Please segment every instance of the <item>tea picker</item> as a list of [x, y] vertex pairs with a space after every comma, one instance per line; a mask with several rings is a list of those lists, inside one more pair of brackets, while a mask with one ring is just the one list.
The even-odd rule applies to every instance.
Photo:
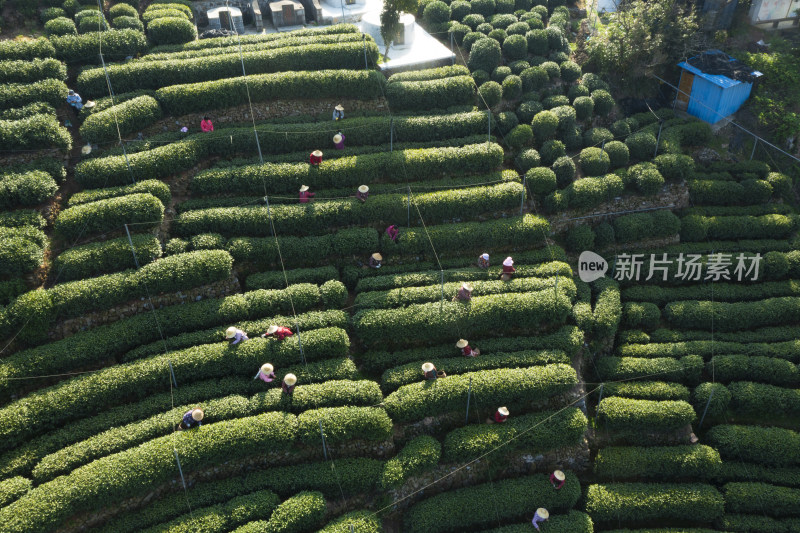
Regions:
[[272, 382], [275, 378], [274, 368], [272, 364], [266, 363], [261, 366], [259, 371], [253, 379], [260, 379], [265, 382], [268, 383]]
[[226, 339], [229, 341], [230, 345], [234, 345], [238, 343], [249, 339], [245, 332], [233, 326], [226, 329]]
[[262, 337], [266, 338], [266, 337], [274, 335], [277, 340], [282, 340], [294, 334], [289, 328], [281, 326], [274, 325], [270, 325], [267, 330], [265, 334], [262, 334]]
[[540, 530], [539, 523], [543, 523], [545, 521], [549, 518], [549, 512], [544, 508], [538, 508], [534, 516], [532, 521], [532, 525], [538, 530]]
[[183, 416], [182, 420], [178, 428], [180, 430], [185, 430], [192, 429], [198, 427], [202, 425], [202, 421], [204, 417], [204, 412], [198, 406], [186, 412]]
[[442, 377], [446, 377], [446, 373], [443, 371], [437, 371], [436, 367], [430, 362], [427, 362], [422, 365], [422, 369], [423, 375], [426, 380], [434, 380]]
[[468, 282], [464, 282], [459, 290], [458, 290], [456, 295], [453, 300], [456, 301], [456, 300], [460, 301], [469, 302], [471, 299], [473, 288]]
[[285, 376], [282, 382], [281, 388], [284, 393], [290, 396], [293, 395], [294, 390], [296, 385], [297, 379], [295, 375], [290, 373]]
[[556, 490], [560, 490], [564, 486], [565, 482], [565, 474], [559, 470], [555, 470], [550, 476], [550, 481], [553, 486]]
[[474, 357], [480, 354], [480, 350], [470, 347], [467, 340], [463, 339], [459, 339], [455, 346], [461, 350], [461, 354], [467, 357]]
[[505, 423], [510, 413], [507, 407], [503, 406], [498, 408], [492, 416], [488, 420], [487, 418], [487, 423], [493, 424], [494, 423]]

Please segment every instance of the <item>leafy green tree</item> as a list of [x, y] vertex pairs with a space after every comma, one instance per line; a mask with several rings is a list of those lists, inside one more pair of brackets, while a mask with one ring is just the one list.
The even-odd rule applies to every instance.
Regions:
[[399, 20], [401, 12], [414, 13], [417, 11], [419, 0], [384, 0], [383, 7], [380, 17], [381, 23], [381, 35], [385, 44], [385, 49], [384, 56], [388, 56], [388, 52], [390, 47], [395, 41], [401, 27]]
[[603, 72], [620, 81], [622, 88], [636, 94], [649, 92], [657, 82], [647, 75], [652, 73], [662, 77], [668, 69], [675, 68], [676, 63], [700, 51], [701, 45], [696, 14], [693, 8], [678, 0], [631, 0], [622, 4], [618, 12], [608, 14], [609, 20], [587, 43], [588, 60]]

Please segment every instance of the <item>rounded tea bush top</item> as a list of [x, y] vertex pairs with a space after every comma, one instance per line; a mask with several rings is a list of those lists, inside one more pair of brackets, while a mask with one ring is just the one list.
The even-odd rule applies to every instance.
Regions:
[[516, 100], [522, 93], [522, 82], [520, 77], [512, 74], [505, 79], [502, 84], [502, 91], [503, 99], [508, 100]]
[[[530, 29], [529, 25], [525, 22], [515, 22], [507, 27], [506, 31], [508, 35], [520, 35], [524, 37], [525, 35]], [[527, 39], [526, 41], [526, 48], [527, 46]]]
[[531, 169], [540, 165], [541, 159], [537, 150], [531, 148], [523, 151], [516, 157], [515, 162], [518, 169], [522, 172], [526, 172]]
[[561, 70], [558, 64], [552, 61], [546, 61], [539, 66], [544, 69], [547, 73], [550, 80], [558, 78], [561, 74]]
[[608, 154], [611, 168], [613, 169], [627, 166], [630, 157], [628, 148], [622, 141], [611, 141], [605, 143], [604, 151]]
[[527, 40], [523, 35], [514, 34], [507, 36], [503, 43], [503, 52], [506, 58], [513, 61], [516, 60], [521, 60], [527, 57]]
[[426, 23], [433, 25], [447, 23], [450, 19], [451, 11], [450, 6], [441, 0], [437, 0], [430, 3], [424, 8], [423, 17]]
[[543, 108], [540, 102], [534, 100], [530, 101], [525, 101], [520, 104], [516, 112], [518, 118], [521, 123], [531, 124], [534, 117], [537, 113], [541, 112]]
[[541, 111], [535, 115], [532, 121], [533, 132], [537, 140], [541, 142], [552, 137], [555, 133], [557, 129], [559, 121], [557, 116], [550, 111]]
[[482, 23], [477, 26], [476, 31], [485, 35], [488, 36], [489, 33], [494, 29], [491, 24], [487, 23]]
[[604, 116], [608, 114], [613, 108], [615, 103], [610, 93], [605, 90], [600, 89], [598, 90], [592, 91], [591, 96], [594, 101], [595, 112], [599, 115]]
[[471, 6], [469, 2], [462, 0], [454, 0], [450, 5], [450, 12], [452, 20], [463, 21], [466, 16], [470, 14], [471, 10]]
[[542, 158], [542, 163], [546, 165], [550, 165], [556, 161], [559, 158], [566, 155], [566, 149], [564, 143], [559, 140], [549, 140], [544, 142], [540, 150], [540, 154]]
[[481, 24], [485, 23], [485, 19], [484, 19], [483, 15], [476, 13], [471, 14], [467, 15], [462, 19], [462, 23], [463, 23], [470, 27], [474, 30]]
[[499, 43], [495, 40], [491, 38], [482, 38], [473, 44], [468, 59], [468, 66], [471, 71], [479, 69], [489, 72], [493, 72], [496, 67], [500, 64], [501, 56], [501, 48]]
[[472, 12], [475, 14], [479, 14], [485, 17], [489, 17], [494, 14], [496, 5], [495, 0], [471, 0], [470, 5], [471, 3]]
[[469, 32], [464, 36], [463, 40], [462, 45], [467, 52], [470, 52], [472, 47], [474, 43], [487, 37], [483, 33], [475, 32]]
[[506, 77], [512, 74], [511, 69], [507, 66], [499, 66], [492, 71], [491, 77], [492, 81], [494, 81], [501, 84]]
[[501, 45], [503, 44], [507, 36], [505, 30], [501, 29], [494, 29], [488, 33], [488, 37], [496, 41]]
[[582, 121], [591, 118], [594, 108], [594, 100], [588, 96], [579, 96], [574, 99], [572, 104], [576, 112], [576, 119]]
[[561, 78], [564, 82], [571, 83], [575, 81], [579, 78], [581, 74], [581, 70], [580, 66], [576, 63], [572, 61], [566, 60], [560, 64]]
[[478, 92], [479, 95], [489, 108], [495, 107], [502, 99], [502, 87], [497, 82], [489, 81], [484, 83], [479, 87]]
[[533, 66], [524, 70], [519, 74], [523, 82], [523, 89], [526, 91], [532, 91], [541, 89], [548, 83], [549, 79], [546, 71], [540, 67], [536, 66]]
[[530, 68], [530, 64], [524, 60], [518, 60], [514, 61], [508, 65], [510, 67], [513, 74], [519, 75], [526, 69]]
[[587, 176], [600, 176], [607, 173], [610, 165], [610, 160], [608, 154], [604, 151], [597, 147], [589, 147], [583, 149], [580, 154], [579, 159], [582, 172]]
[[479, 88], [483, 83], [490, 81], [490, 75], [486, 72], [482, 70], [476, 70], [471, 73], [472, 77], [476, 84]]
[[529, 170], [526, 174], [526, 179], [532, 193], [543, 196], [547, 195], [557, 188], [557, 181], [555, 173], [551, 169], [544, 167], [536, 167]]
[[559, 189], [560, 188], [565, 188], [573, 181], [575, 174], [576, 166], [572, 158], [567, 156], [561, 156], [552, 163], [551, 168], [554, 172], [556, 176]]

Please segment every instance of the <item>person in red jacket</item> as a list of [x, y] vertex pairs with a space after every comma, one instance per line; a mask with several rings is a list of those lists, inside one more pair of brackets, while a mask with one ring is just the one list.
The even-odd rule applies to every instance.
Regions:
[[559, 470], [555, 470], [550, 476], [550, 481], [554, 488], [557, 490], [561, 489], [565, 483], [565, 474]]
[[429, 362], [427, 362], [422, 365], [422, 369], [423, 375], [426, 380], [434, 380], [442, 377], [446, 377], [446, 373], [443, 371], [438, 371], [434, 365]]
[[513, 265], [514, 261], [509, 255], [503, 262], [502, 272], [499, 278], [505, 281], [509, 281], [513, 276], [516, 271]]
[[367, 199], [369, 195], [369, 187], [366, 185], [362, 185], [360, 186], [359, 186], [357, 191], [356, 196], [359, 201], [363, 203], [366, 202]]
[[278, 340], [282, 340], [294, 334], [289, 328], [281, 326], [274, 325], [270, 325], [267, 330], [265, 334], [261, 335], [265, 338], [272, 335]]
[[298, 195], [299, 199], [299, 203], [308, 203], [311, 199], [315, 197], [315, 193], [309, 191], [309, 187], [306, 185], [302, 185], [299, 190], [299, 194]]
[[507, 407], [499, 407], [491, 417], [487, 421], [487, 423], [505, 423], [509, 415], [509, 411]]
[[468, 282], [463, 282], [461, 288], [457, 292], [456, 296], [453, 299], [453, 301], [460, 301], [467, 302], [471, 301], [471, 297], [473, 288]]
[[213, 123], [212, 122], [208, 116], [204, 116], [203, 119], [200, 124], [201, 130], [203, 132], [210, 132], [214, 131]]
[[310, 155], [309, 160], [310, 165], [318, 167], [321, 164], [323, 155], [322, 151], [318, 150], [314, 150]]
[[285, 376], [282, 382], [281, 388], [284, 393], [291, 396], [292, 395], [296, 385], [297, 379], [295, 375], [290, 373]]
[[462, 354], [467, 357], [474, 357], [480, 354], [480, 350], [471, 348], [468, 344], [468, 341], [464, 339], [460, 339], [455, 346], [460, 349]]

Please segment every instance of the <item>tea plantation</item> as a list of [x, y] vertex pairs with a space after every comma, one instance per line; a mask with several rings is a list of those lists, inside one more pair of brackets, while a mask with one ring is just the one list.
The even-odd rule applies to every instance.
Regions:
[[[452, 64], [385, 72], [385, 50], [353, 24], [311, 25], [295, 31], [212, 37], [198, 34], [200, 3], [184, 0], [105, 2], [10, 0], [5, 10], [33, 36], [0, 41], [0, 435], [0, 530], [10, 533], [259, 532], [523, 532], [614, 533], [800, 532], [800, 244], [793, 178], [773, 160], [727, 152], [707, 124], [666, 106], [628, 114], [613, 78], [595, 73], [578, 46], [587, 24], [586, 9], [558, 0], [420, 0], [414, 14], [425, 29], [454, 51]], [[607, 267], [605, 275], [581, 281], [586, 250]], [[549, 519], [529, 524], [545, 508]], [[74, 90], [84, 107], [69, 105]], [[345, 116], [330, 119], [339, 104]]]

